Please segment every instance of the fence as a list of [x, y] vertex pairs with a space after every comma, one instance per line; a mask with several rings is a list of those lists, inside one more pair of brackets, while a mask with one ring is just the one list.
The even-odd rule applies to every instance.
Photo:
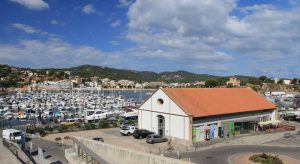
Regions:
[[35, 162], [34, 162], [28, 158], [26, 154], [21, 150], [17, 144], [12, 143], [12, 142], [7, 140], [3, 138], [2, 141], [3, 145], [14, 154], [19, 161], [23, 164], [35, 164]]

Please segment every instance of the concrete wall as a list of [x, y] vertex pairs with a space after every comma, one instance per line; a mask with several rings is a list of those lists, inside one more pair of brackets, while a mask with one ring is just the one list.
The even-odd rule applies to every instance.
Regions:
[[[182, 161], [153, 154], [150, 154], [132, 150], [118, 147], [116, 146], [100, 142], [89, 139], [78, 137], [74, 137], [76, 138], [91, 150], [102, 158], [109, 163], [116, 164], [122, 163], [123, 164], [176, 164], [184, 164], [189, 162]], [[66, 155], [69, 159], [73, 159], [75, 158], [70, 158], [70, 154], [72, 153], [70, 148], [70, 150], [66, 151]]]

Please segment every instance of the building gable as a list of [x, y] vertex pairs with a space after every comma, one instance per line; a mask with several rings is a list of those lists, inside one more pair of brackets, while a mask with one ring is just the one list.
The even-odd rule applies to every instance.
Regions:
[[153, 112], [157, 112], [161, 113], [178, 115], [187, 116], [187, 114], [166, 94], [160, 89], [158, 89], [154, 94], [139, 107], [139, 109], [144, 110], [152, 111]]

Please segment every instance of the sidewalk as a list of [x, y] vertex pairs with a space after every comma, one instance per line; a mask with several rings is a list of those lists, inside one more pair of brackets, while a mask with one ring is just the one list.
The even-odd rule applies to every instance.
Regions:
[[[294, 140], [298, 138], [300, 139], [300, 136], [296, 135], [297, 131], [296, 129], [296, 131], [284, 132], [262, 134], [246, 136], [241, 136], [236, 138], [226, 139], [219, 139], [219, 140], [215, 142], [213, 141], [209, 141], [201, 143], [196, 149], [192, 150], [193, 151], [197, 151], [204, 150], [212, 148], [225, 146], [242, 145], [260, 145], [271, 146], [290, 147], [300, 147], [300, 142], [298, 143], [293, 142], [293, 144], [284, 144], [278, 145], [280, 144], [274, 144], [278, 141], [285, 139], [284, 137], [285, 133], [290, 133], [293, 137], [292, 139]], [[191, 152], [191, 149], [187, 150]]]
[[14, 156], [12, 152], [10, 152], [1, 142], [0, 144], [0, 164], [20, 164], [21, 162]]

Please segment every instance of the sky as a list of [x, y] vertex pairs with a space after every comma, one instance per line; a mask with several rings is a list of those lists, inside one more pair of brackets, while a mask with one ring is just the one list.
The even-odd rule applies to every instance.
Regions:
[[87, 64], [126, 69], [157, 72], [183, 70], [192, 72], [226, 76], [231, 75], [248, 75], [257, 76], [266, 75], [270, 77], [283, 77], [287, 78], [300, 77], [300, 0], [181, 0], [0, 0], [0, 63], [21, 67], [42, 68], [59, 68], [72, 67]]

